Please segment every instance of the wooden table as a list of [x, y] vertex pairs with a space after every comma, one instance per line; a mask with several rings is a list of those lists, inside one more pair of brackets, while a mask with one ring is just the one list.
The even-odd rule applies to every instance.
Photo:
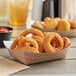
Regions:
[[[58, 60], [45, 62], [31, 65], [30, 64], [31, 68], [30, 69], [24, 70], [14, 74], [16, 76], [20, 75], [18, 76], [23, 75], [21, 76], [25, 75], [24, 76], [26, 75], [37, 74], [76, 74], [76, 38], [70, 38], [70, 39], [72, 42], [72, 44], [69, 50], [66, 58], [62, 60]], [[22, 33], [26, 28], [22, 28], [16, 29], [15, 27], [14, 32], [12, 38], [13, 39], [19, 36], [21, 32]], [[11, 58], [9, 54], [7, 49], [5, 47], [4, 49], [0, 49], [0, 56], [6, 57], [7, 58]]]

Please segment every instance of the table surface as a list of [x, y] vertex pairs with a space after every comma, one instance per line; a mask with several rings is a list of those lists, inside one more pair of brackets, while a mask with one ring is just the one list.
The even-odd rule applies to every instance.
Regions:
[[[50, 61], [46, 62], [39, 63], [30, 65], [32, 67], [26, 70], [24, 70], [14, 74], [15, 75], [19, 75], [20, 76], [20, 75], [35, 74], [75, 74], [76, 72], [76, 38], [70, 38], [70, 39], [72, 43], [72, 44], [67, 54], [67, 57], [61, 60]], [[18, 29], [14, 28], [13, 35], [12, 36], [12, 40], [19, 36], [21, 32], [22, 33], [26, 28], [20, 28]], [[0, 50], [0, 56], [6, 57], [7, 58], [11, 58], [11, 56], [9, 54], [7, 49], [5, 48], [1, 49]]]

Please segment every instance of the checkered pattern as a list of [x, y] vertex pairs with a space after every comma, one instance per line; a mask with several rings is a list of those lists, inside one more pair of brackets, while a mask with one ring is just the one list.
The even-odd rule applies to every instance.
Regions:
[[52, 60], [65, 58], [67, 53], [68, 48], [65, 49], [56, 53], [35, 53], [24, 51], [20, 51], [8, 49], [11, 56], [18, 60], [19, 61], [25, 64], [31, 64], [40, 62]]

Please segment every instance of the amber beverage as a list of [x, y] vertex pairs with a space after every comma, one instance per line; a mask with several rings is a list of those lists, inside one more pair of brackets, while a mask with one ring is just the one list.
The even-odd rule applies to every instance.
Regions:
[[24, 26], [26, 24], [28, 12], [29, 0], [8, 0], [8, 20], [10, 25], [15, 26]]

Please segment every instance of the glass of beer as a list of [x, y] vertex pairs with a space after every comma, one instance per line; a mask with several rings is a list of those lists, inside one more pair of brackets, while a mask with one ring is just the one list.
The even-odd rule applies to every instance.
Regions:
[[8, 0], [8, 4], [7, 2], [8, 6], [8, 17], [9, 25], [14, 26], [24, 26], [26, 24], [28, 12], [29, 0]]

